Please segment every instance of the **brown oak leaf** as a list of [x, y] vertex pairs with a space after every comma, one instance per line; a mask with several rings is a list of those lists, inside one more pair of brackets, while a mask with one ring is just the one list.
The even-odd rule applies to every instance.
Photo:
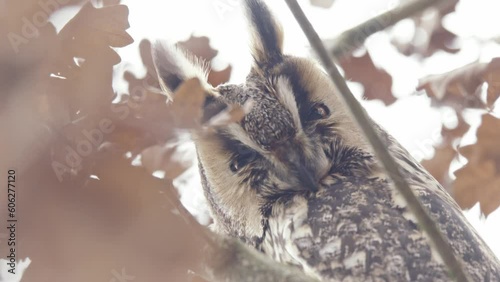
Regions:
[[158, 81], [158, 77], [153, 61], [151, 47], [151, 42], [145, 39], [140, 42], [139, 47], [140, 55], [143, 65], [146, 69], [146, 74], [143, 78], [139, 78], [135, 76], [132, 72], [128, 71], [124, 72], [124, 79], [128, 82], [129, 88], [129, 94], [132, 95], [137, 92], [144, 91], [151, 91], [155, 92], [160, 91], [160, 86]]
[[179, 176], [187, 170], [191, 165], [190, 163], [182, 163], [181, 161], [174, 158], [174, 155], [177, 150], [176, 146], [172, 147], [165, 145], [156, 145], [145, 149], [141, 154], [141, 162], [144, 167], [151, 173], [158, 171], [163, 171], [165, 174], [165, 178], [170, 179], [174, 179]]
[[454, 145], [455, 140], [461, 139], [464, 135], [469, 130], [470, 126], [461, 115], [458, 115], [458, 124], [453, 128], [448, 128], [443, 125], [441, 132], [442, 140], [440, 144], [434, 147], [435, 151], [434, 156], [430, 159], [421, 161], [421, 164], [439, 181], [442, 186], [448, 190], [450, 189], [451, 181], [449, 174], [450, 166], [452, 161], [457, 158], [458, 152]]
[[[447, 73], [436, 75], [431, 75], [420, 80], [417, 90], [425, 90], [428, 96], [432, 98], [433, 104], [437, 106], [445, 105], [450, 106], [459, 111], [465, 108], [483, 108], [492, 107], [500, 95], [500, 58], [494, 58], [488, 63], [473, 63]], [[487, 98], [485, 102], [481, 98], [481, 87], [486, 81], [488, 83]]]
[[197, 78], [193, 78], [184, 82], [176, 91], [173, 96], [173, 102], [170, 109], [174, 117], [175, 124], [177, 128], [194, 129], [200, 126], [203, 113], [202, 107], [205, 101], [206, 95], [205, 91], [202, 86], [200, 80]]
[[385, 105], [389, 105], [395, 102], [396, 98], [392, 94], [392, 77], [384, 70], [375, 66], [375, 65], [370, 55], [367, 51], [365, 54], [359, 57], [352, 56], [348, 57], [343, 57], [340, 64], [344, 70], [346, 79], [352, 81], [361, 83], [364, 88], [364, 98], [371, 100], [378, 99], [382, 101]]
[[213, 59], [218, 55], [218, 51], [214, 49], [210, 46], [210, 42], [208, 38], [203, 36], [201, 37], [191, 36], [188, 40], [179, 42], [178, 41], [177, 45], [184, 49], [188, 51], [197, 57], [202, 59], [209, 65], [208, 82], [215, 87], [216, 86], [228, 82], [230, 78], [232, 68], [229, 64], [225, 69], [218, 71], [214, 70], [211, 63]]
[[459, 205], [463, 208], [471, 208], [475, 203], [480, 202], [481, 212], [486, 216], [495, 210], [500, 204], [500, 147], [497, 145], [500, 144], [500, 119], [486, 113], [482, 119], [482, 123], [478, 129], [477, 134], [477, 143], [460, 148], [459, 152], [468, 159], [468, 163], [463, 167], [454, 173], [457, 177], [453, 184], [452, 192]]
[[447, 188], [449, 185], [450, 179], [448, 175], [450, 167], [451, 162], [457, 157], [457, 153], [456, 149], [449, 144], [442, 144], [434, 148], [434, 156], [428, 160], [423, 160], [421, 163], [427, 170], [443, 187]]

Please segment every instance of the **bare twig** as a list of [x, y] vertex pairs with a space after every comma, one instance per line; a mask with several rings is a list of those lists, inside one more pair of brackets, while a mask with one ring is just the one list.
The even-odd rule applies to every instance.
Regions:
[[328, 46], [332, 46], [331, 50], [330, 50], [334, 58], [340, 58], [349, 54], [354, 50], [363, 44], [368, 37], [373, 34], [389, 27], [404, 19], [419, 13], [430, 7], [440, 5], [444, 5], [455, 1], [439, 0], [413, 0], [405, 3], [391, 10], [381, 14], [346, 31], [333, 40], [333, 43], [327, 43]]
[[302, 10], [296, 0], [285, 0], [309, 41], [331, 78], [361, 130], [373, 148], [374, 151], [399, 193], [403, 196], [409, 207], [411, 212], [416, 216], [420, 228], [429, 235], [431, 243], [437, 251], [449, 269], [450, 275], [458, 281], [472, 281], [465, 271], [460, 259], [454, 255], [454, 251], [449, 243], [444, 237], [435, 223], [412, 190], [400, 172], [398, 166], [388, 151], [372, 125], [364, 110], [352, 94], [345, 81], [323, 44], [321, 40]]

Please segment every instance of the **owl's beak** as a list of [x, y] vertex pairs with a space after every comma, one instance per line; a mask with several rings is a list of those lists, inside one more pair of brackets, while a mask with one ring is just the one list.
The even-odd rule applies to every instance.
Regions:
[[318, 191], [318, 184], [316, 180], [314, 178], [312, 173], [302, 164], [298, 164], [298, 168], [297, 169], [299, 181], [301, 182], [302, 186], [306, 188], [306, 190], [310, 190], [310, 191], [314, 192]]
[[306, 190], [314, 192], [318, 191], [318, 182], [314, 176], [315, 174], [305, 165], [305, 161], [296, 145], [291, 142], [286, 142], [274, 150], [275, 154], [281, 162], [285, 164], [293, 174], [297, 176], [297, 178], [300, 183], [300, 190]]

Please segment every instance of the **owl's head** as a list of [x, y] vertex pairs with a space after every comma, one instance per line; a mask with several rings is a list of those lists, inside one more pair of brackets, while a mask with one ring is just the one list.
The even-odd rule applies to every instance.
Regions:
[[[194, 135], [205, 193], [211, 207], [216, 230], [235, 236], [246, 238], [259, 237], [262, 233], [262, 219], [270, 214], [274, 203], [297, 196], [307, 197], [337, 176], [364, 170], [364, 164], [358, 163], [365, 155], [367, 146], [336, 93], [332, 82], [317, 64], [311, 60], [283, 54], [283, 33], [282, 28], [262, 1], [256, 0], [245, 0], [246, 8], [253, 37], [251, 49], [254, 64], [244, 84], [236, 85], [225, 84], [214, 88], [206, 83], [207, 91], [211, 95], [206, 99], [204, 109], [208, 116], [230, 104], [243, 104], [252, 99], [253, 109], [239, 122], [219, 128], [214, 132]], [[172, 91], [188, 78], [195, 77], [206, 80], [201, 67], [177, 50], [158, 46], [154, 51], [157, 70], [164, 85]]]

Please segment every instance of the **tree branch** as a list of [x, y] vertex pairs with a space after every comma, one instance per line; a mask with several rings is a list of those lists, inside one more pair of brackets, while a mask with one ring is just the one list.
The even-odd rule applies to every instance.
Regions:
[[396, 189], [404, 198], [410, 210], [416, 217], [420, 228], [429, 236], [431, 244], [441, 257], [450, 271], [450, 276], [458, 281], [472, 281], [465, 271], [460, 258], [456, 257], [452, 248], [448, 241], [443, 236], [438, 227], [432, 219], [400, 172], [398, 165], [387, 150], [386, 147], [372, 125], [364, 110], [352, 94], [346, 83], [323, 44], [320, 38], [300, 7], [296, 0], [285, 0], [291, 11], [307, 37], [313, 49], [314, 49], [342, 97], [358, 125], [371, 145], [375, 153]]
[[413, 0], [405, 3], [393, 9], [368, 20], [344, 32], [334, 39], [326, 41], [327, 46], [332, 46], [330, 50], [333, 57], [337, 59], [350, 54], [354, 50], [363, 44], [370, 35], [383, 30], [391, 26], [404, 19], [419, 13], [432, 6], [447, 5], [455, 1], [437, 0]]
[[228, 281], [251, 282], [271, 281], [288, 282], [319, 282], [319, 281], [305, 274], [296, 267], [286, 265], [275, 261], [254, 249], [246, 245], [237, 239], [218, 236], [219, 248], [210, 251], [207, 257], [211, 259], [206, 263], [210, 268], [210, 274], [214, 279], [214, 281]]

